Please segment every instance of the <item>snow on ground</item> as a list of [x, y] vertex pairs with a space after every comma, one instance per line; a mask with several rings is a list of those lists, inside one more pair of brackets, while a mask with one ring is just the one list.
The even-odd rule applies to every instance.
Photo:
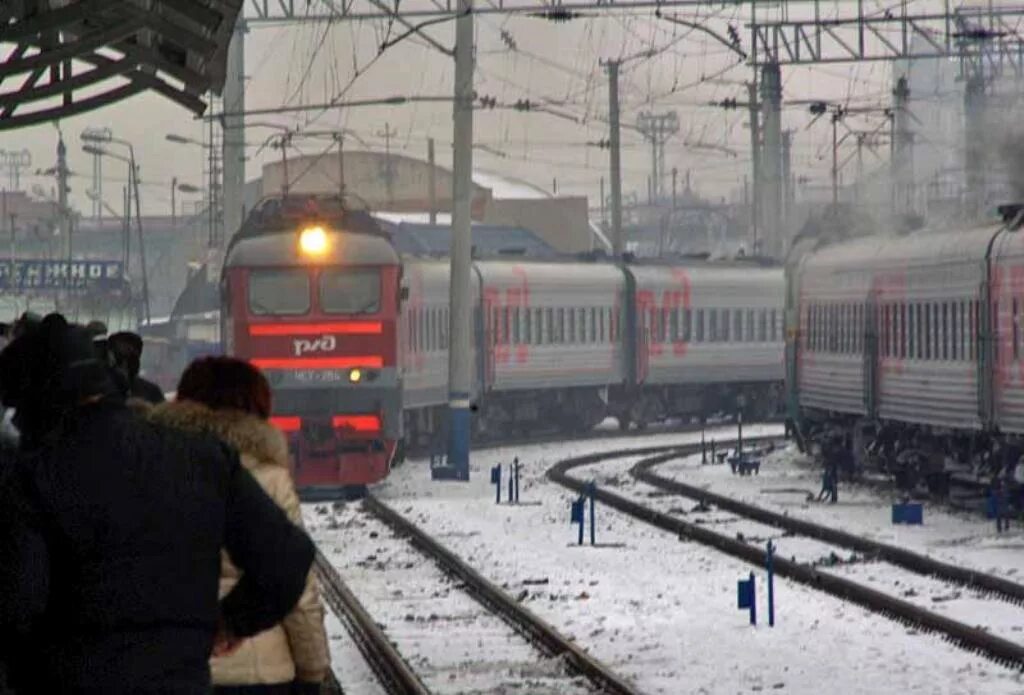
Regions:
[[994, 521], [988, 521], [978, 514], [956, 511], [937, 503], [924, 502], [924, 526], [892, 525], [891, 520], [891, 505], [897, 496], [894, 490], [891, 496], [875, 487], [840, 483], [838, 505], [807, 502], [806, 493], [817, 494], [821, 487], [821, 469], [792, 446], [765, 457], [758, 476], [734, 476], [727, 465], [701, 466], [699, 456], [669, 462], [657, 469], [659, 474], [744, 500], [761, 506], [928, 555], [940, 560], [1002, 576], [1024, 583], [1024, 529], [1018, 523], [1008, 532], [997, 534]]
[[[776, 580], [778, 625], [749, 627], [746, 613], [736, 609], [736, 581], [755, 569], [760, 580], [760, 613], [764, 616], [763, 571], [699, 545], [686, 542], [606, 508], [598, 508], [598, 548], [575, 546], [576, 531], [568, 524], [570, 492], [545, 480], [544, 471], [561, 458], [610, 449], [699, 441], [699, 435], [673, 435], [494, 449], [473, 454], [471, 482], [431, 482], [426, 463], [410, 462], [400, 467], [376, 490], [381, 497], [514, 595], [526, 592], [524, 603], [648, 693], [736, 693], [768, 690], [812, 694], [826, 690], [845, 693], [1024, 693], [1022, 675], [965, 652], [932, 635], [917, 634], [896, 623], [826, 595], [783, 580]], [[510, 462], [517, 455], [522, 463], [521, 506], [496, 505], [488, 471], [493, 464]], [[358, 558], [365, 548], [336, 544], [338, 556]], [[778, 433], [775, 428], [747, 428], [746, 435]], [[730, 428], [711, 435], [723, 440], [734, 431]]]
[[[382, 523], [350, 503], [328, 512], [326, 506], [306, 505], [305, 518], [311, 535], [370, 615], [380, 626], [432, 694], [484, 694], [529, 693], [533, 695], [582, 695], [591, 691], [587, 681], [568, 675], [558, 659], [547, 659], [523, 638], [452, 582], [435, 564]], [[335, 666], [345, 692], [349, 692], [344, 660]]]
[[385, 691], [370, 666], [365, 660], [343, 623], [331, 611], [326, 610], [325, 620], [333, 671], [345, 695], [385, 695]]
[[[598, 464], [576, 468], [576, 477], [590, 479], [646, 506], [728, 536], [743, 539], [762, 549], [770, 538], [778, 555], [801, 563], [818, 565], [821, 570], [846, 578], [969, 625], [978, 626], [1011, 641], [1020, 641], [1024, 633], [1024, 607], [966, 589], [944, 580], [925, 576], [883, 562], [866, 560], [850, 550], [808, 537], [789, 535], [778, 528], [746, 519], [724, 510], [700, 508], [695, 500], [669, 493], [635, 480], [628, 472], [636, 460]], [[705, 466], [718, 475], [723, 470], [732, 477], [729, 466]], [[688, 463], [699, 466], [701, 456], [687, 458]], [[658, 467], [654, 471], [661, 473], [664, 467]], [[687, 478], [685, 473], [675, 477]]]

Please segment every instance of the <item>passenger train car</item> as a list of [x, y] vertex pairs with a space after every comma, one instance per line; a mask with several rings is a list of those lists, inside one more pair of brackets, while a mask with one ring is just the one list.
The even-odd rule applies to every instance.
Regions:
[[[671, 416], [701, 416], [721, 410], [734, 411], [743, 392], [748, 410], [768, 412], [780, 401], [783, 368], [782, 317], [784, 283], [782, 269], [752, 262], [712, 263], [692, 259], [651, 265], [575, 259], [532, 260], [520, 259], [475, 259], [472, 273], [474, 436], [484, 437], [543, 430], [585, 431], [613, 414], [624, 428]], [[405, 450], [442, 446], [447, 406], [449, 261], [399, 255], [372, 217], [322, 198], [267, 199], [252, 213], [232, 243], [224, 264], [222, 321], [226, 352], [246, 358], [267, 372], [275, 390], [275, 422], [289, 434], [298, 484], [308, 493], [333, 494], [335, 488], [365, 485], [385, 477], [391, 462]]]
[[792, 261], [787, 272], [787, 329], [788, 395], [790, 415], [807, 430], [832, 425], [920, 451], [926, 459], [952, 454], [964, 460], [980, 448], [990, 450], [1009, 435], [1024, 435], [1024, 326], [1024, 238], [1020, 235], [1021, 207], [1006, 206], [1002, 223], [944, 232], [922, 231], [900, 236], [875, 236], [811, 249]]

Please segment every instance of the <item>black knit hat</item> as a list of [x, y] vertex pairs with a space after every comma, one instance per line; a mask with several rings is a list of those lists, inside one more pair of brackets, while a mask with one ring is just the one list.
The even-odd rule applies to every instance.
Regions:
[[98, 358], [90, 332], [79, 326], [71, 325], [59, 314], [50, 314], [40, 323], [12, 342], [0, 355], [0, 394], [5, 405], [17, 408], [27, 404], [33, 407], [60, 408], [73, 407], [84, 399], [99, 395], [104, 396], [116, 392], [107, 366]]

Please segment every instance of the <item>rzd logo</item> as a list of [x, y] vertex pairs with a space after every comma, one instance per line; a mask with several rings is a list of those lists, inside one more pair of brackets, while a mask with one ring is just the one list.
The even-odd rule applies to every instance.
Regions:
[[325, 352], [333, 352], [336, 348], [336, 337], [332, 335], [326, 335], [314, 340], [302, 339], [294, 340], [293, 343], [295, 356], [301, 356], [308, 353]]

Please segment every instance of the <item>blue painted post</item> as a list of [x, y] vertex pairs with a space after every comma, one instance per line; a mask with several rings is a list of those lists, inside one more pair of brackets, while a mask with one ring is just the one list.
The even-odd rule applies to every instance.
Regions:
[[585, 488], [585, 495], [589, 497], [590, 507], [590, 541], [591, 545], [595, 545], [595, 522], [596, 518], [595, 511], [595, 499], [596, 485], [594, 481], [590, 481]]
[[756, 605], [755, 575], [752, 571], [749, 576], [750, 588], [750, 624], [756, 626], [757, 622]]
[[768, 603], [768, 614], [769, 626], [774, 628], [775, 620], [774, 600], [773, 577], [773, 559], [774, 545], [770, 539], [767, 544], [767, 581]]
[[515, 503], [519, 505], [519, 492], [520, 470], [520, 465], [518, 457], [514, 457], [514, 467], [515, 485], [514, 489], [515, 493]]
[[513, 503], [514, 489], [514, 469], [512, 465], [510, 465], [509, 475], [508, 480], [508, 503], [511, 504]]
[[491, 483], [495, 485], [496, 489], [496, 504], [500, 504], [501, 490], [501, 463], [491, 468]]
[[716, 443], [713, 438], [711, 441], [711, 450], [712, 464], [717, 463], [716, 454]]
[[578, 512], [579, 518], [578, 545], [582, 546], [584, 542], [584, 526], [585, 522], [584, 517], [584, 510], [585, 498], [581, 496], [578, 501]]
[[702, 465], [707, 465], [707, 454], [704, 429], [702, 422], [701, 439]]
[[743, 414], [741, 409], [737, 414], [738, 435], [737, 456], [742, 461], [743, 451]]

